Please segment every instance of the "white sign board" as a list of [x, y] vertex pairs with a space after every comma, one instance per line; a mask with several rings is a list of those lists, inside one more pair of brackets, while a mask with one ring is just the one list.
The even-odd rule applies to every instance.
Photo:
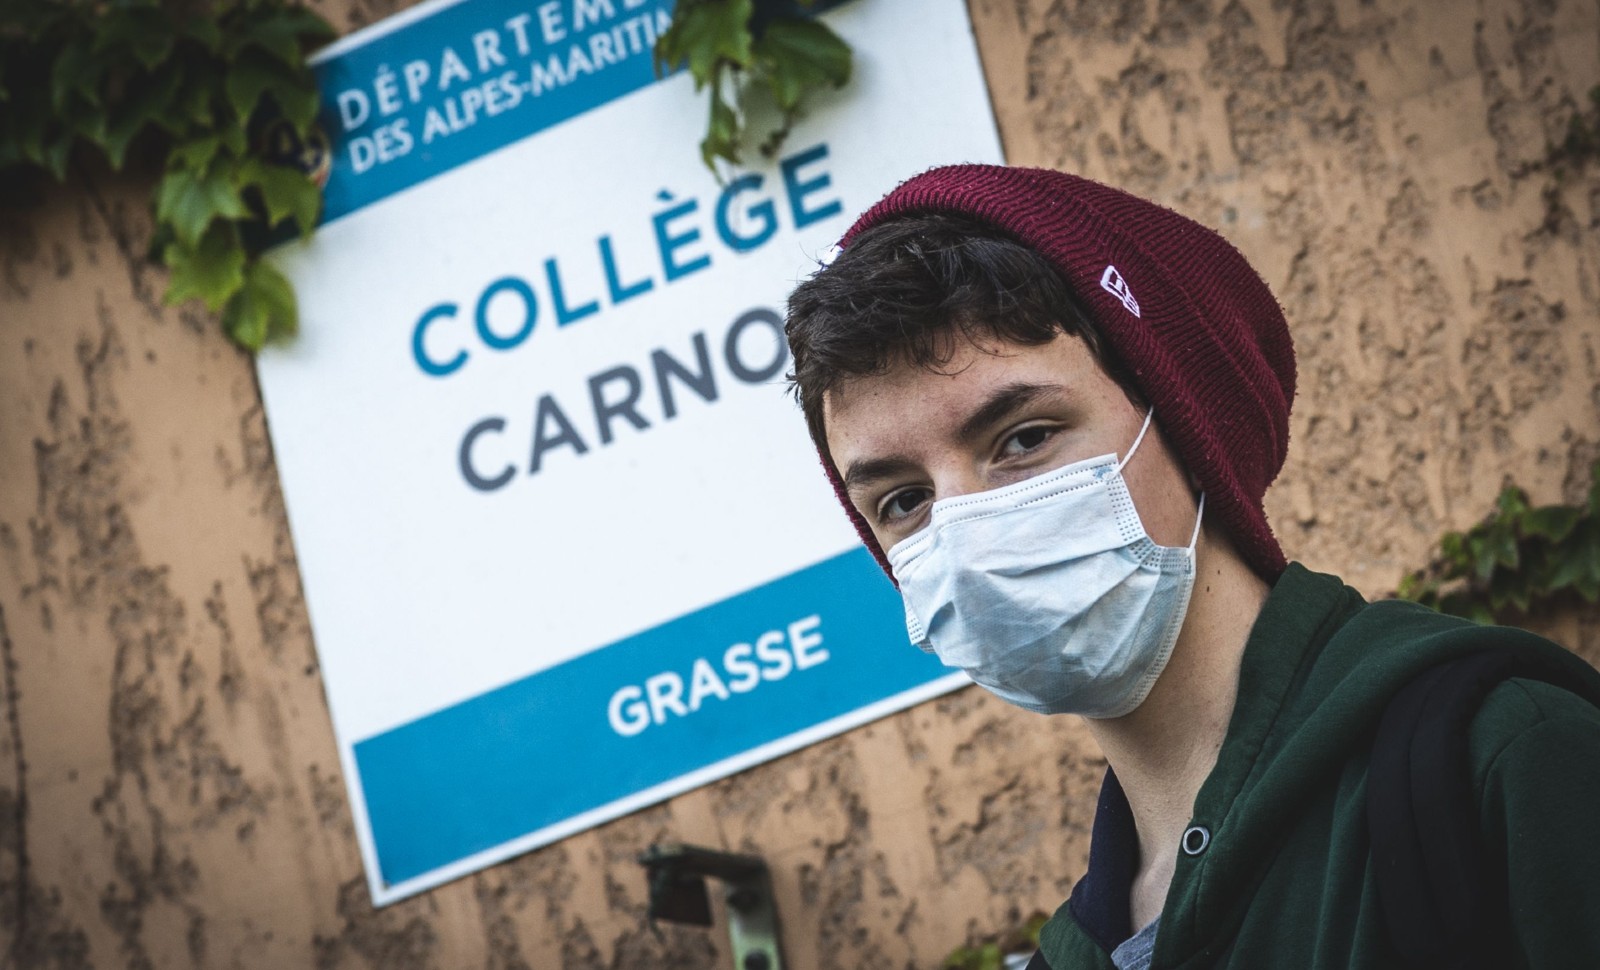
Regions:
[[670, 0], [472, 0], [422, 6], [333, 45], [318, 61], [334, 158], [323, 224], [313, 239], [273, 253], [300, 295], [303, 333], [292, 345], [260, 354], [259, 373], [335, 729], [375, 902], [386, 903], [808, 744], [966, 682], [907, 644], [899, 600], [836, 508], [785, 382], [781, 313], [788, 292], [863, 209], [903, 178], [939, 162], [999, 160], [999, 149], [963, 0], [853, 0], [822, 14], [856, 51], [850, 87], [813, 104], [775, 159], [717, 183], [697, 156], [707, 105], [686, 74], [656, 79], [649, 46], [669, 21]]

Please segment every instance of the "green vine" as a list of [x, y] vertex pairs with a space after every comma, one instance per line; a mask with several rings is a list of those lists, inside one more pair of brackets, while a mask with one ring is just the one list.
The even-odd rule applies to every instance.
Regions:
[[[150, 255], [171, 270], [165, 300], [172, 305], [195, 298], [220, 315], [224, 330], [237, 344], [253, 351], [297, 332], [298, 310], [291, 284], [260, 255], [272, 243], [294, 232], [308, 236], [317, 222], [327, 146], [315, 127], [319, 94], [304, 55], [335, 32], [319, 15], [283, 0], [0, 0], [0, 184], [16, 189], [28, 171], [64, 182], [75, 164], [96, 155], [116, 171], [136, 160], [160, 169], [152, 200], [155, 223]], [[705, 164], [740, 162], [749, 118], [760, 113], [767, 98], [778, 120], [757, 147], [769, 157], [777, 152], [810, 93], [849, 81], [852, 52], [832, 30], [791, 3], [768, 0], [678, 0], [670, 29], [657, 40], [657, 69], [687, 66], [699, 89], [710, 88], [710, 121], [700, 147]]]
[[310, 233], [317, 219], [321, 190], [296, 157], [319, 139], [313, 129], [319, 98], [304, 52], [334, 35], [321, 16], [279, 0], [112, 0], [15, 0], [0, 7], [0, 181], [11, 185], [28, 169], [64, 182], [74, 162], [93, 152], [118, 171], [136, 157], [161, 169], [153, 195], [155, 225], [151, 251], [171, 272], [165, 300], [172, 305], [197, 298], [220, 317], [229, 337], [250, 350], [296, 332], [297, 306], [289, 281], [258, 256], [268, 243], [288, 232]]
[[999, 935], [984, 940], [972, 945], [960, 947], [950, 953], [941, 964], [941, 970], [1004, 970], [1006, 955], [1032, 952], [1038, 948], [1040, 932], [1050, 917], [1042, 913], [1035, 913], [1019, 925]]
[[1487, 623], [1512, 610], [1525, 614], [1538, 605], [1577, 595], [1590, 604], [1600, 600], [1600, 464], [1592, 468], [1592, 485], [1585, 505], [1532, 507], [1524, 490], [1510, 485], [1500, 493], [1493, 512], [1482, 522], [1463, 532], [1446, 533], [1430, 563], [1402, 579], [1397, 595], [1449, 613]]
[[[792, 128], [803, 102], [812, 92], [845, 86], [851, 74], [852, 50], [825, 24], [788, 4], [765, 0], [678, 0], [670, 29], [660, 36], [654, 52], [658, 71], [687, 65], [698, 90], [710, 88], [708, 131], [699, 145], [704, 163], [715, 172], [716, 159], [739, 165], [749, 133], [745, 121], [761, 111], [763, 98], [776, 108], [779, 120], [756, 147], [764, 157], [774, 157]], [[798, 0], [802, 7], [814, 6], [815, 0]]]

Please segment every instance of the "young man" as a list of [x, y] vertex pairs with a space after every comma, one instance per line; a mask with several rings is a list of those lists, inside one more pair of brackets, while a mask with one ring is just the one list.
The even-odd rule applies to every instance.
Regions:
[[[1368, 603], [1337, 579], [1287, 563], [1263, 513], [1263, 495], [1285, 459], [1295, 376], [1290, 333], [1275, 299], [1241, 255], [1212, 231], [1158, 206], [1072, 175], [992, 166], [936, 168], [901, 185], [855, 223], [835, 259], [793, 293], [787, 323], [798, 395], [825, 468], [863, 540], [902, 591], [910, 638], [1003, 699], [1035, 712], [1083, 714], [1110, 764], [1097, 809], [1089, 871], [1044, 930], [1034, 968], [1403, 967], [1378, 891], [1364, 794], [1376, 728], [1395, 692], [1443, 661], [1509, 642], [1554, 664], [1583, 665], [1525, 632], [1473, 626], [1406, 603]], [[1481, 966], [1600, 968], [1600, 708], [1541, 680], [1509, 679], [1492, 688], [1465, 730], [1474, 802], [1463, 811], [1485, 843], [1495, 903], [1473, 948]]]

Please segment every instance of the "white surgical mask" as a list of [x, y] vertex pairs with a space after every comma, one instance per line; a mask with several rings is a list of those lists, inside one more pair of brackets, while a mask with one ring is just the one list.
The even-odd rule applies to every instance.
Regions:
[[938, 655], [945, 666], [958, 667], [1001, 699], [1038, 713], [1075, 713], [1104, 719], [1128, 713], [1143, 702], [1170, 657], [1188, 606], [1195, 574], [1195, 548], [1205, 496], [1188, 547], [1160, 547], [1146, 533], [1121, 472], [1150, 426], [1150, 415], [1123, 461], [1110, 454], [1075, 463], [1005, 487], [934, 502], [928, 526], [891, 547], [887, 555], [904, 600], [911, 642]]

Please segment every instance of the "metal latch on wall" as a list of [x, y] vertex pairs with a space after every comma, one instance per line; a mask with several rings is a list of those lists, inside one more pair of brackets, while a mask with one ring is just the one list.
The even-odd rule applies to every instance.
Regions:
[[716, 878], [724, 884], [734, 970], [782, 970], [778, 924], [768, 868], [762, 858], [681, 844], [651, 845], [638, 859], [647, 871], [649, 883], [649, 918], [710, 928], [713, 922], [706, 877]]

